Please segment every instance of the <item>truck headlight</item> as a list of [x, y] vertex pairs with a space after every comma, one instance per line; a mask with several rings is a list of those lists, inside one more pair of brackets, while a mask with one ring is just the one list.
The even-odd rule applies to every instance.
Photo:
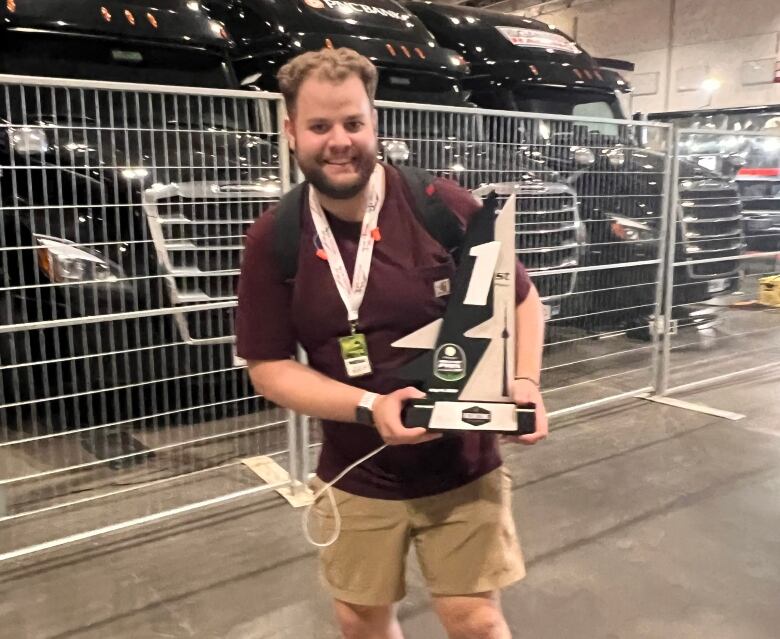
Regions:
[[747, 163], [746, 158], [738, 154], [734, 153], [727, 156], [724, 160], [734, 169], [740, 169], [744, 167]]
[[410, 150], [406, 142], [398, 140], [387, 140], [382, 143], [383, 148], [386, 159], [394, 163], [402, 163], [408, 161], [410, 154]]
[[625, 241], [640, 241], [653, 240], [657, 239], [657, 235], [654, 229], [647, 224], [643, 222], [619, 216], [612, 216], [610, 226], [611, 232], [617, 239]]
[[47, 135], [45, 130], [38, 128], [23, 127], [9, 130], [10, 143], [14, 151], [19, 154], [27, 156], [35, 154], [45, 154], [49, 149], [49, 144]]
[[593, 151], [586, 147], [572, 147], [572, 152], [575, 163], [581, 166], [590, 166], [594, 164], [596, 159]]
[[612, 167], [616, 168], [620, 168], [624, 166], [626, 160], [625, 153], [622, 149], [617, 148], [609, 150], [606, 154], [609, 163]]
[[38, 252], [38, 263], [41, 269], [52, 282], [85, 282], [89, 281], [106, 282], [116, 281], [117, 277], [108, 261], [93, 251], [79, 247], [66, 239], [37, 235], [34, 237], [39, 245]]

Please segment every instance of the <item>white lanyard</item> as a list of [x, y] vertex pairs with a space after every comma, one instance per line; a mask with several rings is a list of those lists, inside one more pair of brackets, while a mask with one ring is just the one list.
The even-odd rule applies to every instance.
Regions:
[[348, 318], [352, 331], [356, 329], [359, 310], [366, 291], [374, 243], [374, 231], [377, 227], [378, 214], [383, 204], [385, 193], [385, 175], [383, 166], [378, 162], [367, 185], [368, 193], [367, 209], [363, 217], [360, 238], [351, 282], [337, 243], [334, 237], [329, 223], [314, 188], [309, 187], [309, 204], [313, 220], [322, 248], [325, 252], [334, 281], [348, 313]]

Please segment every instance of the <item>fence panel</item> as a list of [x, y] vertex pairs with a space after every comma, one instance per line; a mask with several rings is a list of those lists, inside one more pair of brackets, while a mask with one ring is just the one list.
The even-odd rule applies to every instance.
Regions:
[[[241, 92], [184, 90], [153, 86], [92, 83], [0, 76], [0, 367], [0, 494], [0, 553], [50, 537], [111, 525], [119, 518], [142, 517], [243, 488], [239, 459], [261, 453], [285, 456], [288, 446], [288, 413], [272, 407], [250, 389], [243, 364], [233, 354], [234, 287], [246, 228], [268, 203], [276, 200], [289, 183], [287, 152], [280, 129], [281, 105], [278, 96]], [[122, 499], [123, 508], [101, 507], [111, 499]], [[182, 490], [184, 476], [198, 490]]]
[[673, 211], [679, 228], [672, 257], [674, 266], [668, 272], [671, 284], [667, 297], [673, 333], [665, 340], [664, 373], [660, 388], [671, 392], [750, 371], [775, 368], [780, 352], [780, 342], [777, 338], [780, 321], [780, 252], [780, 138], [776, 132], [721, 131], [716, 129], [679, 129], [676, 134], [677, 157], [676, 170], [680, 178], [680, 188]]
[[[297, 476], [306, 474], [318, 437], [307, 422], [269, 405], [252, 392], [243, 365], [233, 354], [234, 287], [246, 228], [261, 210], [289, 187], [289, 157], [281, 129], [281, 99], [273, 95], [5, 77], [0, 77], [0, 295], [0, 507], [0, 559], [52, 539], [104, 531], [265, 489], [247, 480], [240, 459], [261, 453], [277, 457]], [[494, 191], [502, 198], [517, 193], [516, 249], [544, 299], [548, 326], [542, 382], [549, 410], [558, 415], [654, 389], [665, 391], [755, 367], [773, 365], [780, 347], [773, 339], [778, 310], [739, 302], [776, 299], [777, 288], [764, 278], [777, 273], [778, 208], [777, 137], [746, 135], [742, 172], [731, 180], [739, 162], [733, 152], [703, 158], [701, 131], [676, 131], [663, 124], [386, 103], [379, 103], [380, 156], [387, 161], [416, 165], [456, 180], [479, 196]], [[732, 148], [734, 133], [710, 132], [719, 148]]]
[[668, 145], [669, 127], [645, 123], [662, 141], [661, 152], [640, 148], [634, 122], [383, 103], [378, 111], [382, 154], [388, 160], [416, 165], [456, 180], [480, 196], [495, 190], [501, 198], [518, 193], [517, 225], [517, 256], [526, 264], [546, 306], [548, 332], [543, 373], [544, 395], [552, 411], [567, 411], [651, 388], [656, 360], [656, 338], [651, 326], [662, 298], [660, 286], [669, 178]]

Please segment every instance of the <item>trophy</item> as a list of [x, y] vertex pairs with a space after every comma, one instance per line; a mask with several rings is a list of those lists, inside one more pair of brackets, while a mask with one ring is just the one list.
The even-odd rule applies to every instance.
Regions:
[[433, 432], [466, 431], [494, 432], [508, 434], [529, 434], [535, 431], [535, 408], [533, 404], [518, 406], [511, 401], [510, 390], [515, 368], [515, 286], [516, 266], [515, 243], [515, 197], [513, 193], [497, 214], [498, 203], [495, 194], [488, 197], [467, 228], [460, 251], [460, 257], [444, 316], [392, 344], [399, 348], [425, 349], [425, 353], [402, 368], [400, 374], [426, 393], [426, 398], [408, 401], [402, 413], [402, 421], [406, 427], [424, 427]]

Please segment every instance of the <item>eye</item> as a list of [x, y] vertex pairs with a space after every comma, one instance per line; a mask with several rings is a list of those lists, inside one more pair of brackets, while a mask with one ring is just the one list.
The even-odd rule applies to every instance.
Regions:
[[328, 124], [322, 122], [312, 124], [309, 128], [312, 132], [316, 134], [322, 134], [326, 133], [329, 129]]
[[345, 130], [350, 133], [356, 133], [363, 129], [364, 123], [360, 121], [350, 121], [345, 124]]

